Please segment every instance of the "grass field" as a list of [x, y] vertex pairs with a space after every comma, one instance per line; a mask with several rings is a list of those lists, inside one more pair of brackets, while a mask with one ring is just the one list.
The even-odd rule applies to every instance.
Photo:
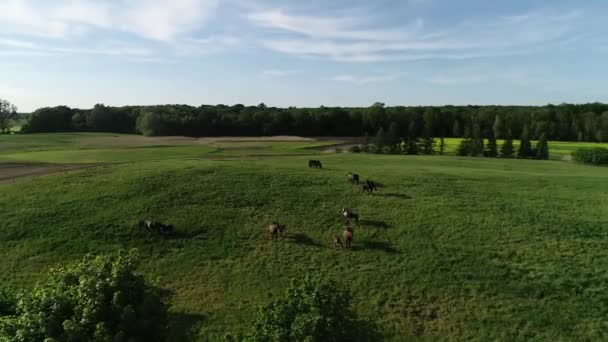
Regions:
[[[104, 253], [123, 248], [139, 248], [144, 260], [141, 271], [159, 276], [161, 285], [172, 293], [173, 340], [218, 340], [224, 333], [245, 331], [257, 308], [280, 294], [292, 278], [311, 272], [326, 275], [351, 291], [356, 312], [377, 322], [388, 340], [602, 340], [607, 338], [608, 312], [608, 178], [607, 169], [560, 161], [509, 160], [429, 156], [399, 156], [356, 154], [328, 154], [308, 147], [326, 146], [335, 141], [222, 141], [154, 142], [154, 147], [113, 135], [0, 135], [0, 162], [106, 163], [90, 168], [0, 184], [0, 281], [22, 288], [30, 287], [50, 267], [80, 258], [85, 253]], [[345, 205], [356, 208], [362, 219], [354, 234], [354, 248], [348, 252], [331, 250], [329, 236], [342, 230], [338, 210]], [[137, 220], [148, 217], [176, 225], [177, 235], [171, 239], [149, 236], [135, 229]], [[379, 193], [369, 197], [345, 182], [348, 171], [382, 183]], [[267, 225], [275, 219], [287, 224], [287, 237], [273, 244], [267, 234]], [[563, 154], [579, 144], [551, 143], [552, 153]], [[324, 170], [312, 170], [306, 166], [311, 153], [323, 162]]]

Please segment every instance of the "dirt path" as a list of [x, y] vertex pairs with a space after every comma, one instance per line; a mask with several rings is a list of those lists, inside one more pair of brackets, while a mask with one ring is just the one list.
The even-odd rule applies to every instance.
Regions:
[[69, 171], [71, 170], [87, 168], [96, 166], [98, 164], [52, 164], [30, 163], [0, 163], [0, 183], [9, 182], [18, 178], [42, 176], [55, 173]]

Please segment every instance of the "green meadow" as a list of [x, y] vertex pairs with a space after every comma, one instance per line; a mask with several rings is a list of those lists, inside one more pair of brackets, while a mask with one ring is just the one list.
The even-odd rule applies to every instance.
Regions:
[[[172, 340], [219, 341], [226, 332], [245, 332], [259, 307], [279, 296], [292, 278], [310, 274], [323, 274], [351, 292], [356, 313], [377, 323], [386, 340], [605, 340], [608, 336], [608, 173], [605, 168], [582, 165], [563, 160], [573, 149], [600, 144], [551, 142], [549, 161], [423, 156], [382, 155], [324, 152], [338, 140], [319, 141], [201, 140], [178, 139], [156, 140], [111, 134], [0, 135], [0, 172], [3, 165], [47, 163], [88, 164], [87, 168], [0, 183], [0, 282], [25, 290], [41, 279], [49, 268], [80, 259], [84, 253], [104, 254], [121, 249], [138, 248], [143, 260], [140, 271], [158, 280], [170, 294]], [[332, 250], [330, 236], [343, 228], [339, 210], [343, 207], [354, 207], [360, 216], [351, 250]], [[138, 220], [149, 218], [175, 225], [176, 234], [168, 239], [138, 231]], [[382, 184], [372, 197], [345, 180], [349, 171]], [[286, 237], [272, 243], [266, 227], [274, 220], [287, 224]], [[321, 159], [324, 169], [308, 169], [308, 159]], [[454, 153], [459, 141], [447, 139], [448, 154]]]

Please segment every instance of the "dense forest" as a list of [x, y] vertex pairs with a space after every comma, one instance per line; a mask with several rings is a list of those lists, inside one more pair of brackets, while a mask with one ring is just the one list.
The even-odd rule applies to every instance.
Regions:
[[519, 137], [526, 131], [532, 139], [536, 140], [544, 134], [548, 140], [608, 142], [608, 105], [599, 103], [534, 106], [453, 106], [387, 107], [380, 102], [365, 108], [321, 107], [317, 108], [282, 108], [268, 107], [263, 104], [256, 106], [232, 105], [205, 105], [198, 107], [176, 105], [111, 107], [100, 104], [89, 110], [75, 109], [64, 106], [39, 109], [28, 115], [27, 122], [23, 127], [23, 132], [55, 132], [84, 131], [130, 133], [139, 133], [147, 135], [223, 136], [256, 136], [279, 135], [322, 136], [374, 136], [381, 130], [400, 138], [429, 136], [442, 137], [469, 137], [476, 133], [488, 137], [503, 138], [507, 136]]

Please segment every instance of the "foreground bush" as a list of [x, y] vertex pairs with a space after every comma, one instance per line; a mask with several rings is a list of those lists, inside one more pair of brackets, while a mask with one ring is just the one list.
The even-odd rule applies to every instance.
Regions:
[[321, 280], [321, 278], [307, 277], [301, 282], [292, 281], [291, 285], [280, 298], [269, 305], [260, 309], [258, 317], [253, 324], [251, 333], [242, 340], [247, 341], [378, 341], [379, 337], [374, 325], [369, 321], [358, 319], [350, 307], [350, 296], [348, 292], [339, 288], [331, 282]]
[[168, 313], [157, 288], [148, 285], [143, 277], [134, 273], [138, 258], [133, 251], [112, 256], [94, 257], [88, 256], [78, 263], [52, 270], [47, 280], [39, 284], [30, 292], [20, 295], [15, 308], [15, 315], [4, 317], [0, 328], [0, 340], [22, 341], [164, 341]]
[[608, 164], [608, 149], [604, 148], [596, 147], [598, 148], [584, 148], [578, 149], [572, 153], [574, 160], [578, 162], [586, 163], [598, 165], [604, 165]]

